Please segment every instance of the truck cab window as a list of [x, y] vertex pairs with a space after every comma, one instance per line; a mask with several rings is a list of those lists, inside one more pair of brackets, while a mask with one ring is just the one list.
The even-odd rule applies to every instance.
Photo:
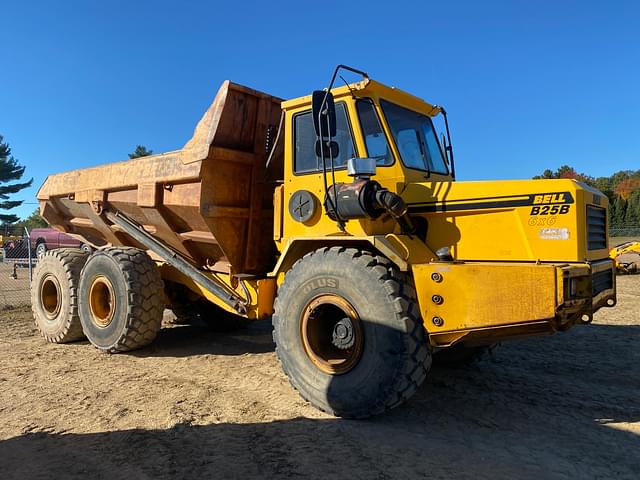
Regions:
[[421, 141], [418, 133], [415, 129], [397, 130], [396, 135], [397, 148], [403, 161], [407, 167], [416, 169], [425, 170], [424, 152], [421, 146]]
[[[294, 140], [295, 144], [294, 155], [294, 169], [295, 173], [305, 173], [321, 171], [322, 167], [321, 159], [315, 155], [315, 146], [316, 138], [311, 111], [307, 111], [294, 116]], [[346, 167], [347, 160], [356, 156], [353, 139], [347, 116], [346, 109], [344, 103], [336, 103], [336, 135], [333, 139], [339, 146], [339, 156], [333, 160], [336, 168], [342, 168]], [[328, 158], [327, 158], [327, 169], [331, 166]]]
[[447, 175], [448, 171], [432, 122], [429, 117], [383, 100], [381, 106], [401, 157], [402, 162], [409, 168]]
[[375, 158], [377, 165], [382, 166], [392, 165], [393, 159], [386, 138], [381, 126], [373, 104], [370, 99], [363, 99], [357, 101], [356, 107], [367, 150], [367, 155], [371, 158]]

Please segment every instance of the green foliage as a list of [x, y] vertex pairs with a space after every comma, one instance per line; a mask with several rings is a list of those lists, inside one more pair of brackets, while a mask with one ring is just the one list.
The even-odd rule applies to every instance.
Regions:
[[630, 196], [628, 201], [626, 210], [624, 218], [624, 223], [627, 225], [640, 225], [640, 188], [633, 191]]
[[596, 188], [609, 198], [609, 225], [610, 231], [623, 234], [640, 234], [640, 170], [625, 170], [617, 172], [608, 177], [599, 177], [595, 178], [582, 173], [578, 173], [570, 166], [564, 165], [554, 171], [547, 169], [541, 174], [532, 178], [537, 179], [548, 179], [569, 178], [578, 180]]
[[39, 228], [48, 227], [48, 225], [44, 218], [40, 216], [39, 208], [36, 208], [29, 217], [21, 220], [12, 225], [15, 231], [23, 231], [25, 227], [29, 231], [35, 228]]
[[135, 148], [134, 152], [128, 154], [129, 158], [132, 159], [138, 158], [151, 155], [153, 154], [153, 150], [148, 150], [145, 146], [141, 145], [137, 145], [136, 150]]
[[[10, 210], [22, 204], [22, 201], [9, 200], [11, 195], [16, 193], [32, 184], [33, 179], [21, 183], [19, 182], [9, 183], [21, 179], [25, 171], [25, 167], [20, 165], [16, 159], [11, 154], [11, 149], [8, 143], [3, 143], [4, 137], [0, 134], [0, 210]], [[0, 222], [9, 223], [17, 221], [18, 217], [13, 214], [0, 214]]]
[[542, 175], [534, 176], [533, 179], [574, 179], [593, 186], [596, 180], [592, 177], [585, 174], [576, 172], [574, 168], [567, 165], [562, 165], [554, 172], [549, 169], [545, 170]]

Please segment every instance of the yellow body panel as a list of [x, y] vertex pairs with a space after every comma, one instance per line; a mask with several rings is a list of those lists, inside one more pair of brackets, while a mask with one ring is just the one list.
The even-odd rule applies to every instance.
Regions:
[[[419, 299], [430, 299], [419, 303], [422, 316], [429, 324], [429, 331], [434, 333], [473, 329], [496, 325], [510, 324], [525, 319], [529, 321], [550, 319], [555, 317], [557, 301], [556, 267], [552, 265], [464, 263], [460, 264], [434, 263], [430, 264], [413, 265], [412, 270]], [[438, 294], [443, 303], [438, 304], [431, 298]], [[432, 274], [439, 274], [439, 281], [432, 280]], [[515, 291], [519, 293], [517, 299], [512, 298]], [[434, 322], [434, 317], [441, 319]]]
[[581, 261], [607, 258], [607, 247], [587, 251], [587, 244], [585, 218], [586, 206], [590, 204], [598, 208], [607, 208], [607, 197], [583, 184], [573, 180], [511, 180], [505, 181], [442, 182], [418, 183], [408, 185], [402, 196], [416, 214], [421, 213], [428, 219], [430, 227], [426, 243], [435, 250], [445, 246], [450, 247], [455, 259], [465, 260], [528, 261]]

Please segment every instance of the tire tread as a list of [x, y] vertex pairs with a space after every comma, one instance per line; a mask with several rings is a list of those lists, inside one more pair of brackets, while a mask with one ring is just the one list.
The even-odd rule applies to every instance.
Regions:
[[69, 311], [66, 319], [63, 319], [63, 327], [56, 335], [49, 335], [42, 329], [38, 319], [38, 313], [36, 307], [40, 300], [38, 288], [32, 286], [31, 291], [31, 304], [36, 326], [38, 330], [45, 340], [51, 343], [67, 343], [83, 339], [84, 335], [79, 316], [79, 308], [78, 299], [80, 274], [82, 269], [88, 258], [87, 254], [78, 249], [70, 248], [59, 248], [61, 249], [48, 250], [39, 261], [35, 268], [34, 277], [38, 276], [39, 270], [46, 267], [48, 259], [52, 259], [60, 264], [64, 272], [65, 278], [59, 280], [65, 280], [69, 288]]
[[106, 348], [97, 347], [107, 353], [115, 353], [129, 351], [141, 348], [150, 344], [156, 337], [161, 327], [162, 316], [164, 308], [163, 283], [158, 268], [148, 255], [142, 250], [132, 247], [109, 247], [99, 251], [110, 255], [117, 263], [127, 284], [128, 296], [126, 319], [126, 325], [120, 338], [112, 345]]
[[[364, 418], [382, 413], [399, 405], [412, 396], [423, 382], [431, 365], [431, 356], [425, 330], [416, 307], [415, 290], [409, 276], [399, 272], [395, 265], [385, 257], [360, 249], [336, 246], [322, 248], [308, 253], [294, 263], [290, 270], [286, 273], [285, 280], [280, 287], [274, 304], [273, 325], [273, 339], [276, 346], [275, 351], [283, 369], [291, 384], [305, 400], [324, 412], [337, 416], [346, 416], [352, 418]], [[385, 399], [378, 399], [376, 403], [365, 410], [345, 415], [341, 412], [325, 408], [310, 399], [296, 383], [295, 377], [291, 375], [292, 367], [285, 356], [281, 354], [279, 332], [280, 328], [280, 314], [286, 307], [279, 298], [286, 296], [288, 290], [298, 283], [297, 278], [300, 272], [312, 262], [325, 262], [327, 256], [337, 256], [343, 264], [356, 263], [368, 271], [387, 291], [389, 301], [395, 306], [397, 318], [404, 321], [407, 327], [407, 336], [410, 354], [407, 361], [402, 363], [402, 368], [397, 371], [393, 382], [388, 387], [388, 392]]]

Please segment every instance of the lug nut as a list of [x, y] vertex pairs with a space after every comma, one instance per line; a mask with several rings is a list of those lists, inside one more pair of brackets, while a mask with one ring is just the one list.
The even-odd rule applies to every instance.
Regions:
[[435, 272], [431, 274], [431, 278], [434, 282], [439, 283], [443, 280], [442, 274]]
[[432, 301], [437, 305], [441, 305], [444, 301], [443, 297], [437, 294], [434, 294], [432, 297]]
[[435, 326], [439, 327], [443, 325], [444, 324], [444, 320], [440, 317], [439, 316], [435, 316], [432, 318], [432, 322]]

